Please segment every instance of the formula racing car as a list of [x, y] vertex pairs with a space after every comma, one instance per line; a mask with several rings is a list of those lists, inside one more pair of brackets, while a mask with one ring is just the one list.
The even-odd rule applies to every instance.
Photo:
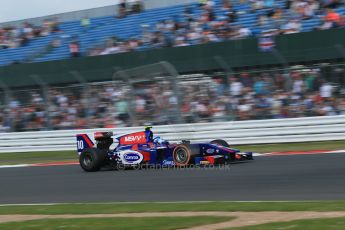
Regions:
[[[196, 165], [200, 166], [213, 165], [220, 165], [238, 161], [252, 160], [253, 156], [251, 152], [241, 152], [237, 149], [231, 148], [227, 142], [223, 140], [215, 140], [203, 143], [193, 143], [183, 140], [178, 143], [171, 143], [158, 137], [154, 137], [150, 127], [146, 127], [145, 131], [132, 133], [114, 138], [113, 132], [98, 132], [94, 133], [95, 144], [87, 134], [79, 134], [76, 136], [77, 140], [77, 149], [79, 156], [80, 167], [88, 172], [97, 171], [105, 166], [109, 166], [115, 169], [120, 169], [148, 165], [158, 165], [166, 167], [185, 167], [189, 165]], [[109, 148], [114, 144], [118, 145], [113, 149]]]

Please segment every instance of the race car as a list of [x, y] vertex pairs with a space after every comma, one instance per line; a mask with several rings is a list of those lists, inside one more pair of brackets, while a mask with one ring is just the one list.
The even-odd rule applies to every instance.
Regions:
[[[229, 164], [231, 162], [243, 161], [248, 160], [253, 160], [253, 156], [252, 152], [241, 152], [237, 149], [231, 148], [227, 142], [219, 139], [204, 143], [192, 143], [189, 141], [183, 140], [177, 143], [171, 143], [158, 137], [154, 137], [150, 127], [148, 127], [142, 132], [137, 132], [124, 135], [114, 138], [113, 132], [98, 132], [94, 133], [95, 144], [87, 134], [77, 134], [77, 149], [79, 156], [79, 162], [82, 169], [88, 172], [92, 172], [97, 171], [106, 166], [116, 169], [121, 169], [140, 166], [151, 165], [158, 165], [166, 167], [185, 167], [189, 165], [196, 165], [200, 166]], [[118, 145], [113, 149], [110, 148], [114, 144]]]

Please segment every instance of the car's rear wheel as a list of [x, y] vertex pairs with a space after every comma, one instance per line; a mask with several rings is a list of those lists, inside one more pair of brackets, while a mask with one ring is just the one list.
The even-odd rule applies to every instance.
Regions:
[[230, 147], [230, 146], [225, 140], [219, 139], [217, 139], [212, 141], [209, 143], [214, 144], [226, 147]]
[[189, 146], [185, 145], [180, 145], [176, 147], [173, 152], [173, 158], [175, 165], [180, 167], [182, 166], [186, 166], [192, 163], [193, 161], [193, 154]]
[[90, 149], [86, 149], [80, 154], [79, 159], [80, 167], [81, 165], [82, 169], [88, 172], [92, 172], [99, 171], [101, 167], [105, 164], [105, 161], [106, 157], [104, 152], [100, 150], [93, 148], [88, 148]]

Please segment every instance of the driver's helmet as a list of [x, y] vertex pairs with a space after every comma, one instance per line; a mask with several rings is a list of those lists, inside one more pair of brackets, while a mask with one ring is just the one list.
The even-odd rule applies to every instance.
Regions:
[[146, 141], [149, 142], [153, 142], [153, 132], [151, 130], [152, 126], [147, 126], [145, 127]]
[[163, 139], [158, 136], [156, 137], [155, 137], [153, 141], [155, 145], [156, 144], [163, 144], [168, 145], [169, 143], [169, 142]]
[[153, 126], [145, 126], [145, 131], [151, 131], [152, 127]]

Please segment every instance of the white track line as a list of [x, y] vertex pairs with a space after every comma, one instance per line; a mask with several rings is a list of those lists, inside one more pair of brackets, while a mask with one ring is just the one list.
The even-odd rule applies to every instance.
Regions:
[[18, 168], [25, 167], [29, 167], [32, 165], [28, 164], [19, 164], [15, 165], [2, 165], [1, 164], [0, 169], [11, 168]]

